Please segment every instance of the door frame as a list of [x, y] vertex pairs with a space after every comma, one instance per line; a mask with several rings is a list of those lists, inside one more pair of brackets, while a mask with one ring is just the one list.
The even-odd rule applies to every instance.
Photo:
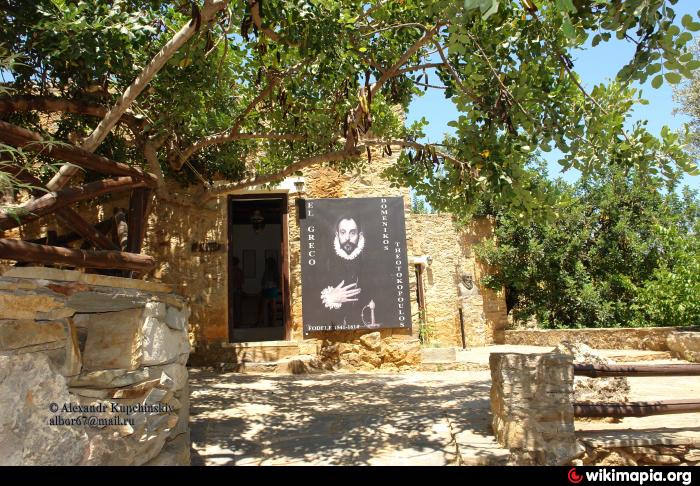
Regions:
[[288, 192], [263, 192], [259, 193], [231, 194], [227, 196], [227, 271], [227, 290], [226, 294], [227, 316], [227, 342], [231, 342], [232, 335], [233, 311], [232, 296], [229, 290], [232, 286], [232, 262], [234, 242], [234, 235], [232, 219], [233, 205], [236, 200], [242, 201], [259, 199], [272, 200], [279, 200], [281, 205], [281, 227], [280, 260], [282, 264], [282, 270], [281, 274], [282, 282], [281, 292], [283, 304], [284, 336], [284, 340], [290, 340], [291, 334], [291, 313], [289, 280], [290, 270], [290, 263], [288, 237], [289, 197]]

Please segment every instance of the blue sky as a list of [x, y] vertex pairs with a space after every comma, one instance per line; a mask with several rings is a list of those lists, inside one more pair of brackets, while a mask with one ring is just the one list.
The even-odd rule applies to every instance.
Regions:
[[[600, 44], [594, 48], [590, 48], [573, 52], [574, 69], [581, 77], [584, 85], [588, 91], [595, 85], [613, 78], [621, 67], [632, 57], [635, 46], [630, 42], [617, 40], [614, 35], [610, 42]], [[631, 121], [648, 120], [647, 126], [651, 133], [658, 135], [663, 125], [667, 125], [673, 130], [679, 129], [689, 118], [684, 115], [672, 113], [678, 106], [673, 100], [673, 94], [671, 86], [665, 82], [659, 90], [650, 86], [651, 77], [644, 85], [635, 87], [641, 88], [643, 97], [650, 101], [648, 105], [637, 105]], [[456, 110], [450, 101], [444, 99], [442, 90], [429, 89], [424, 96], [415, 99], [410, 105], [407, 118], [409, 122], [425, 117], [431, 123], [425, 130], [427, 142], [441, 142], [444, 133], [454, 133], [454, 129], [446, 124], [458, 116]], [[579, 178], [579, 173], [573, 169], [563, 173], [558, 163], [556, 151], [541, 154], [547, 162], [550, 176], [554, 178], [560, 176], [571, 182]], [[673, 7], [677, 15], [677, 24], [685, 13], [696, 17], [700, 3], [696, 0], [681, 0]], [[682, 183], [700, 191], [700, 176], [693, 177], [686, 175]], [[430, 81], [438, 79], [435, 74]]]

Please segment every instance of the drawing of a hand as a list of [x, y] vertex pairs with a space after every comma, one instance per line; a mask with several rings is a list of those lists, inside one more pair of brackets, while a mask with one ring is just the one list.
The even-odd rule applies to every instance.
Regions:
[[361, 292], [361, 288], [357, 288], [357, 283], [345, 285], [345, 281], [343, 280], [335, 287], [330, 286], [325, 288], [321, 293], [321, 300], [326, 307], [330, 309], [339, 309], [343, 303], [357, 301], [357, 298], [353, 298]]

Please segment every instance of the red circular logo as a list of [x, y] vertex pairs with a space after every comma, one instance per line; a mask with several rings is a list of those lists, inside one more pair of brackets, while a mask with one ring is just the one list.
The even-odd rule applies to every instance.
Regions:
[[583, 476], [577, 473], [575, 468], [571, 468], [568, 472], [567, 476], [570, 483], [576, 484], [580, 483], [583, 479]]

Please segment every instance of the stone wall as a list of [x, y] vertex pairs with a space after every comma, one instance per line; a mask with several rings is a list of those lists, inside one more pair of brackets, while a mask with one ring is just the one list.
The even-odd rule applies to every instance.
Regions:
[[584, 343], [595, 349], [632, 349], [662, 351], [668, 350], [667, 337], [678, 328], [662, 327], [655, 328], [588, 328], [580, 329], [512, 330], [505, 331], [503, 341], [497, 340], [501, 344], [545, 346], [556, 346], [565, 341]]
[[672, 354], [677, 358], [693, 362], [700, 363], [700, 332], [696, 330], [694, 331], [679, 331], [670, 333], [667, 338], [667, 345]]
[[381, 333], [373, 332], [362, 336], [352, 341], [338, 342], [327, 340], [323, 340], [319, 349], [318, 354], [326, 369], [349, 371], [371, 371], [375, 370], [390, 371], [399, 371], [413, 369], [421, 363], [421, 353], [419, 340], [410, 336], [396, 335], [382, 338]]
[[492, 381], [491, 390], [491, 405], [493, 430], [497, 440], [504, 447], [510, 449], [517, 464], [550, 465], [559, 465], [567, 463], [581, 454], [575, 438], [573, 400], [573, 356], [553, 353], [542, 354], [493, 353], [489, 356]]
[[[475, 286], [469, 294], [460, 298], [457, 287], [461, 273], [470, 274], [477, 283], [482, 271], [472, 252], [473, 245], [492, 235], [492, 222], [484, 218], [476, 219], [468, 228], [459, 228], [449, 214], [411, 214], [408, 188], [394, 188], [382, 176], [382, 171], [394, 163], [399, 153], [384, 158], [379, 148], [372, 152], [372, 163], [356, 173], [343, 173], [326, 165], [305, 169], [305, 192], [300, 194], [276, 188], [273, 192], [288, 194], [288, 216], [289, 274], [291, 320], [286, 338], [292, 340], [316, 339], [340, 342], [356, 342], [364, 332], [313, 333], [303, 336], [301, 304], [302, 300], [299, 227], [296, 201], [299, 197], [316, 198], [402, 196], [405, 203], [407, 235], [407, 248], [409, 255], [430, 255], [434, 263], [423, 272], [427, 309], [426, 324], [433, 334], [431, 344], [442, 346], [462, 346], [459, 311], [462, 306], [466, 344], [472, 346], [490, 343], [506, 323], [505, 301], [502, 294]], [[191, 309], [190, 339], [195, 348], [208, 349], [210, 343], [220, 343], [229, 341], [227, 289], [227, 195], [222, 196], [201, 204], [201, 189], [194, 187], [186, 188], [169, 181], [162, 198], [154, 198], [143, 251], [156, 259], [157, 267], [148, 278], [174, 286], [178, 293], [189, 298]], [[128, 207], [128, 195], [118, 198], [108, 199], [97, 205], [77, 205], [78, 212], [93, 223], [111, 216], [115, 209]], [[419, 336], [419, 319], [414, 268], [410, 268], [409, 277], [413, 330], [381, 330], [382, 339], [394, 336]], [[47, 230], [57, 229], [53, 218], [44, 218], [40, 223], [22, 228], [22, 238], [43, 236]], [[193, 251], [192, 244], [213, 242], [218, 249], [210, 252]], [[242, 194], [269, 192], [254, 188]]]
[[696, 466], [700, 464], [700, 441], [689, 443], [674, 444], [673, 441], [661, 441], [667, 443], [655, 444], [654, 437], [641, 441], [643, 445], [630, 445], [627, 440], [615, 441], [608, 440], [603, 443], [592, 441], [583, 441], [586, 451], [582, 458], [574, 461], [571, 465], [620, 466], [658, 466], [662, 465], [681, 466]]
[[[485, 218], [475, 218], [468, 227], [460, 227], [449, 214], [409, 214], [407, 220], [409, 243], [408, 250], [414, 255], [430, 255], [433, 263], [424, 269], [424, 286], [426, 305], [426, 320], [431, 344], [439, 346], [461, 346], [462, 334], [459, 311], [461, 306], [466, 346], [482, 346], [493, 343], [496, 334], [504, 329], [507, 319], [503, 295], [484, 288], [479, 285], [484, 270], [474, 255], [473, 246], [492, 236], [492, 222]], [[462, 274], [471, 277], [473, 284], [470, 288], [459, 288]]]
[[189, 395], [186, 364], [190, 352], [187, 334], [189, 310], [183, 299], [172, 294], [168, 286], [136, 280], [87, 274], [46, 268], [21, 267], [8, 270], [0, 279], [0, 465], [189, 465]]
[[493, 353], [489, 356], [492, 380], [491, 397], [492, 427], [497, 441], [511, 452], [510, 464], [523, 465], [584, 465], [607, 466], [626, 465], [630, 466], [687, 465], [700, 465], [700, 440], [694, 431], [682, 433], [666, 428], [647, 430], [622, 429], [614, 430], [583, 430], [578, 438], [575, 431], [573, 355], [554, 352], [544, 354]]

